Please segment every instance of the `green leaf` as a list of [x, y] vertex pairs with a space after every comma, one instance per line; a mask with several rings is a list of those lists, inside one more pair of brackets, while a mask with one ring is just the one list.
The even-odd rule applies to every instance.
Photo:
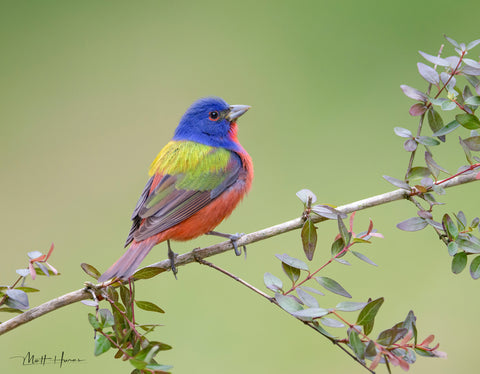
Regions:
[[416, 322], [416, 318], [412, 310], [410, 310], [402, 324], [403, 327], [408, 329], [409, 332], [411, 330], [413, 333], [414, 341], [416, 345], [417, 343], [417, 333]]
[[347, 246], [351, 243], [350, 242], [352, 235], [348, 230], [343, 221], [339, 216], [338, 219], [337, 219], [339, 232], [345, 244], [345, 246]]
[[471, 96], [465, 100], [465, 104], [471, 105], [474, 106], [480, 106], [480, 96]]
[[383, 175], [383, 178], [390, 183], [395, 186], [406, 190], [409, 191], [411, 191], [411, 187], [409, 184], [402, 180], [396, 179], [396, 178], [385, 175]]
[[458, 274], [462, 272], [466, 266], [467, 264], [467, 256], [465, 252], [459, 252], [453, 257], [452, 264], [452, 271], [454, 274]]
[[461, 237], [463, 238], [458, 237], [455, 241], [460, 249], [461, 249], [467, 253], [480, 253], [480, 243], [476, 242], [474, 237], [466, 238]]
[[450, 122], [442, 128], [435, 132], [435, 133], [432, 135], [437, 137], [445, 135], [453, 131], [460, 126], [461, 126], [459, 122], [455, 120], [454, 120]]
[[447, 246], [448, 252], [450, 256], [454, 256], [458, 251], [459, 249], [457, 243], [453, 241], [450, 241]]
[[281, 308], [288, 312], [289, 313], [297, 312], [298, 311], [303, 310], [303, 308], [301, 304], [292, 297], [294, 296], [288, 296], [277, 293], [275, 294], [275, 299]]
[[376, 346], [375, 348], [375, 343], [371, 340], [366, 344], [365, 355], [368, 359], [372, 360], [376, 357], [377, 353]]
[[432, 352], [424, 350], [419, 348], [414, 348], [415, 352], [420, 356], [425, 357], [435, 357], [435, 356]]
[[353, 238], [353, 242], [356, 243], [370, 244], [371, 242], [371, 241], [360, 238]]
[[303, 227], [301, 231], [301, 235], [303, 247], [305, 254], [308, 260], [311, 261], [313, 258], [316, 247], [317, 241], [317, 230], [310, 217], [304, 222]]
[[337, 328], [342, 328], [346, 326], [341, 322], [335, 319], [326, 317], [324, 317], [320, 319], [320, 322], [324, 325], [328, 327]]
[[173, 368], [173, 366], [169, 365], [153, 364], [149, 364], [145, 366], [145, 369], [152, 370], [156, 372], [165, 372]]
[[326, 309], [322, 308], [307, 308], [309, 309], [305, 309], [297, 311], [292, 312], [291, 314], [297, 318], [303, 321], [310, 321], [316, 318], [318, 318], [323, 317], [323, 316], [328, 314], [330, 312]]
[[474, 163], [471, 153], [470, 149], [465, 143], [461, 137], [459, 137], [459, 142], [462, 147], [463, 151], [464, 151], [465, 155], [466, 158], [470, 165]]
[[110, 286], [106, 287], [108, 297], [115, 302], [117, 302], [119, 299], [119, 295], [117, 291], [114, 287]]
[[480, 136], [473, 136], [462, 140], [471, 151], [480, 151]]
[[433, 158], [431, 153], [427, 151], [425, 153], [425, 160], [428, 167], [434, 176], [437, 177], [440, 171], [445, 172], [443, 173], [449, 174], [447, 170], [439, 165]]
[[165, 313], [163, 309], [160, 308], [160, 307], [153, 303], [148, 301], [139, 301], [135, 300], [135, 304], [136, 304], [138, 308], [148, 311], [151, 311], [161, 313]]
[[456, 115], [456, 120], [464, 127], [471, 130], [480, 128], [480, 121], [476, 116], [472, 114], [464, 113], [465, 114], [460, 114]]
[[150, 347], [157, 346], [159, 351], [169, 350], [172, 349], [172, 346], [169, 345], [158, 341], [150, 341], [148, 345]]
[[138, 279], [149, 279], [167, 270], [155, 267], [147, 267], [139, 270], [135, 273], [134, 272], [133, 278]]
[[442, 110], [447, 111], [449, 111], [455, 109], [457, 107], [456, 103], [452, 101], [446, 100], [447, 101], [443, 101], [441, 105]]
[[462, 212], [464, 211], [459, 211], [458, 214], [454, 214], [455, 217], [457, 221], [457, 224], [459, 231], [464, 231], [467, 225], [467, 221], [464, 213]]
[[325, 294], [317, 289], [311, 287], [305, 286], [300, 287], [304, 290], [309, 292], [312, 293], [324, 296]]
[[299, 279], [300, 275], [300, 270], [297, 268], [292, 267], [289, 265], [283, 262], [282, 263], [282, 268], [284, 272], [290, 280], [294, 283]]
[[100, 276], [101, 275], [99, 271], [93, 266], [89, 264], [85, 263], [81, 263], [81, 267], [84, 272], [88, 275], [94, 278], [94, 279], [98, 279]]
[[31, 292], [39, 292], [40, 290], [35, 288], [27, 287], [16, 287], [15, 289], [23, 291], [28, 293]]
[[395, 326], [390, 329], [385, 330], [380, 333], [377, 339], [377, 343], [387, 347], [393, 344], [404, 337], [408, 332], [409, 331], [407, 328], [401, 327], [402, 323], [400, 323], [399, 326]]
[[345, 213], [341, 212], [330, 206], [326, 205], [316, 205], [311, 208], [312, 212], [318, 215], [328, 219], [336, 219], [340, 216], [342, 218], [346, 218], [347, 216]]
[[474, 229], [479, 226], [480, 222], [480, 218], [479, 217], [475, 217], [472, 221], [470, 225], [471, 228]]
[[318, 283], [323, 287], [329, 291], [342, 296], [349, 298], [351, 298], [351, 296], [339, 283], [332, 279], [327, 277], [320, 276], [315, 278]]
[[128, 319], [132, 318], [132, 301], [130, 292], [124, 285], [120, 285], [119, 288], [120, 292], [120, 296], [124, 305], [127, 316]]
[[130, 359], [129, 360], [130, 364], [136, 368], [136, 369], [140, 370], [144, 369], [147, 365], [148, 364], [144, 361], [140, 359], [134, 358]]
[[286, 264], [292, 267], [302, 270], [308, 271], [309, 269], [307, 264], [300, 260], [289, 256], [288, 254], [281, 254], [283, 255], [276, 254], [275, 256], [281, 261]]
[[478, 40], [475, 40], [471, 42], [467, 45], [466, 49], [469, 50], [473, 48], [477, 45], [480, 44], [480, 39], [476, 39]]
[[311, 308], [318, 308], [319, 304], [316, 298], [305, 291], [301, 288], [297, 288], [296, 292], [298, 296], [302, 301], [305, 305]]
[[[342, 237], [338, 237], [332, 244], [331, 249], [331, 253], [332, 257], [334, 257], [340, 253], [344, 248], [345, 247], [344, 242]], [[342, 257], [346, 252], [340, 256], [338, 257]]]
[[328, 337], [330, 338], [334, 338], [334, 336], [332, 335], [322, 327], [320, 325], [317, 321], [315, 321], [310, 324], [310, 325], [314, 327], [317, 331], [323, 335]]
[[413, 167], [409, 172], [407, 176], [407, 179], [411, 181], [412, 180], [419, 180], [424, 178], [430, 176], [430, 170], [426, 167]]
[[470, 272], [471, 276], [473, 279], [477, 279], [480, 278], [480, 256], [476, 256], [472, 261], [470, 267]]
[[[382, 305], [384, 301], [384, 297], [382, 297], [371, 301], [362, 309], [357, 318], [357, 324], [363, 326], [373, 322], [378, 311]], [[369, 332], [365, 331], [365, 334], [368, 335], [368, 334], [371, 330]]]
[[94, 355], [97, 356], [108, 351], [111, 347], [110, 343], [107, 338], [103, 335], [99, 334], [95, 337], [94, 350]]
[[1, 309], [0, 307], [0, 312], [16, 313], [20, 314], [24, 312], [23, 311], [18, 309], [6, 307], [2, 307]]
[[99, 311], [100, 319], [100, 323], [102, 327], [102, 328], [114, 326], [114, 319], [113, 315], [111, 311], [107, 309], [100, 309]]
[[443, 218], [442, 219], [442, 224], [443, 228], [447, 235], [450, 240], [455, 240], [458, 236], [459, 232], [456, 225], [448, 214], [444, 214]]
[[413, 135], [410, 130], [400, 127], [395, 127], [394, 130], [395, 134], [401, 137], [406, 138], [412, 138], [413, 136]]
[[397, 227], [398, 228], [404, 231], [417, 231], [421, 230], [427, 226], [428, 224], [423, 218], [419, 217], [413, 217], [401, 222], [396, 225]]
[[365, 358], [365, 347], [360, 338], [357, 332], [352, 329], [352, 330], [349, 331], [349, 342], [352, 349], [355, 355], [359, 360], [363, 361]]
[[268, 272], [267, 271], [264, 275], [264, 282], [266, 287], [271, 290], [277, 292], [277, 291], [281, 291], [283, 287], [283, 284], [281, 280], [272, 274]]
[[351, 266], [351, 265], [347, 260], [343, 259], [337, 257], [337, 258], [334, 259], [335, 261], [339, 263], [347, 266]]
[[101, 326], [99, 322], [96, 317], [92, 313], [88, 313], [88, 320], [92, 327], [96, 330], [102, 329], [101, 328]]
[[440, 114], [431, 107], [428, 111], [427, 116], [428, 122], [431, 129], [433, 133], [435, 133], [444, 127], [444, 124]]
[[351, 250], [350, 252], [355, 256], [365, 262], [369, 264], [375, 266], [379, 266], [371, 260], [366, 256], [356, 251]]
[[345, 301], [338, 303], [335, 308], [336, 310], [341, 311], [350, 312], [359, 310], [363, 308], [364, 308], [367, 303], [363, 302], [358, 302]]
[[52, 276], [61, 275], [61, 273], [57, 273], [55, 274], [52, 270], [48, 269], [42, 264], [37, 262], [35, 265], [41, 267], [41, 268], [34, 267], [36, 268], [34, 268], [36, 275], [43, 276]]
[[436, 139], [426, 136], [419, 136], [414, 138], [418, 141], [418, 143], [428, 146], [435, 146], [440, 144], [440, 142]]
[[9, 289], [5, 291], [5, 293], [8, 297], [5, 302], [6, 305], [11, 308], [16, 309], [23, 309], [21, 310], [29, 309], [29, 303], [28, 296], [24, 291], [17, 289]]

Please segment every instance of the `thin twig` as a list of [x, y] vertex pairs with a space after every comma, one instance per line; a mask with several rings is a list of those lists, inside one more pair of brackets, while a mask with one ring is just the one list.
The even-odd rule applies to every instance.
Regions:
[[209, 262], [197, 257], [196, 261], [203, 265], [205, 265], [214, 269], [224, 274], [245, 286], [254, 292], [265, 298], [269, 301], [275, 303], [276, 303], [275, 299], [271, 297], [267, 294], [250, 284], [232, 273], [231, 273], [224, 269], [217, 266], [210, 262]]
[[[274, 304], [278, 307], [283, 311], [289, 314], [288, 312], [281, 307], [275, 299], [237, 276], [224, 269], [217, 266], [210, 262], [206, 261], [202, 259], [197, 256], [196, 261], [200, 263], [216, 270], [226, 275], [232, 279], [240, 283], [253, 291], [267, 300]], [[343, 351], [355, 361], [371, 373], [375, 374], [376, 373], [369, 368], [353, 354], [341, 345], [339, 343], [336, 339], [322, 334], [311, 323], [295, 318], [299, 321], [308, 326], [332, 342], [332, 343]]]

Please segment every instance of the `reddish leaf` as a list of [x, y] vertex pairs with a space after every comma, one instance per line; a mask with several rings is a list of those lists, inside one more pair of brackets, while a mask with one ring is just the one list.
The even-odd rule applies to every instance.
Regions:
[[412, 105], [409, 110], [409, 114], [412, 116], [419, 116], [425, 113], [427, 109], [427, 105], [426, 107], [423, 103], [417, 103], [413, 105]]
[[429, 335], [426, 339], [424, 339], [421, 344], [420, 342], [420, 346], [426, 347], [431, 343], [432, 343], [435, 338], [436, 337], [432, 334], [433, 335]]

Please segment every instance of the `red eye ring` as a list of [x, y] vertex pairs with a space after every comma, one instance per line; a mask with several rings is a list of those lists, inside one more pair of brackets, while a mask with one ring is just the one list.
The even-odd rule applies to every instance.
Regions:
[[213, 121], [217, 121], [218, 120], [220, 116], [218, 111], [213, 111], [209, 113], [209, 119]]

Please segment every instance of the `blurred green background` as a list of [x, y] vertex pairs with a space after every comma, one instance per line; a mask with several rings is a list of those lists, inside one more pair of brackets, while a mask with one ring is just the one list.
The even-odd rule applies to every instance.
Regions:
[[[435, 55], [446, 34], [465, 43], [478, 38], [478, 6], [469, 1], [412, 1], [392, 2], [370, 1], [243, 1], [239, 2], [159, 1], [4, 1], [0, 1], [0, 170], [1, 284], [10, 284], [16, 278], [15, 269], [26, 267], [28, 250], [47, 251], [52, 240], [56, 247], [50, 262], [62, 272], [61, 277], [27, 282], [42, 291], [29, 298], [32, 306], [79, 288], [88, 278], [78, 266], [85, 261], [103, 270], [119, 257], [130, 226], [129, 217], [146, 180], [149, 164], [169, 138], [185, 109], [198, 97], [217, 94], [232, 104], [249, 104], [253, 109], [239, 121], [239, 138], [254, 160], [256, 176], [250, 195], [218, 230], [225, 232], [251, 232], [300, 216], [302, 207], [294, 192], [306, 187], [317, 193], [319, 202], [340, 205], [394, 189], [380, 177], [385, 173], [401, 179], [409, 158], [392, 130], [395, 125], [415, 129], [418, 121], [407, 114], [412, 101], [401, 94], [400, 83], [425, 89], [426, 83], [417, 75], [418, 49]], [[166, 310], [166, 315], [138, 312], [138, 320], [163, 324], [152, 337], [175, 347], [157, 356], [161, 363], [174, 365], [174, 373], [365, 372], [331, 344], [243, 287], [208, 268], [193, 264], [181, 268], [177, 282], [169, 273], [137, 285], [138, 299], [154, 301]], [[419, 359], [410, 372], [465, 373], [477, 371], [476, 342], [480, 283], [471, 280], [467, 272], [456, 277], [450, 273], [450, 257], [432, 231], [401, 233], [394, 224], [415, 214], [415, 208], [404, 201], [358, 213], [356, 230], [363, 230], [370, 216], [385, 237], [362, 251], [381, 266], [374, 268], [351, 257], [352, 267], [332, 264], [324, 274], [338, 279], [357, 301], [383, 296], [387, 299], [376, 321], [375, 334], [401, 320], [411, 308], [416, 312], [421, 339], [433, 332], [449, 356], [448, 360]], [[97, 358], [93, 356], [93, 333], [87, 321], [88, 307], [78, 303], [45, 316], [0, 337], [0, 370], [6, 373], [131, 371], [130, 365], [114, 359], [111, 352]], [[246, 261], [228, 252], [212, 260], [262, 289], [265, 271], [282, 276], [276, 252], [302, 256], [298, 231], [251, 245]], [[477, 184], [449, 190], [439, 213], [464, 210], [469, 218], [480, 213]], [[29, 351], [36, 355], [65, 353], [68, 357], [85, 359], [85, 363], [63, 367], [24, 367], [12, 357]], [[452, 171], [466, 162], [453, 136], [452, 142], [436, 152], [438, 162]], [[328, 259], [336, 224], [327, 222], [319, 226], [320, 243], [314, 260], [318, 265]], [[218, 241], [208, 236], [189, 243], [177, 243], [173, 249], [180, 253]], [[165, 244], [153, 249], [144, 265], [166, 258]], [[332, 295], [321, 298], [321, 306], [331, 307], [341, 300]]]

